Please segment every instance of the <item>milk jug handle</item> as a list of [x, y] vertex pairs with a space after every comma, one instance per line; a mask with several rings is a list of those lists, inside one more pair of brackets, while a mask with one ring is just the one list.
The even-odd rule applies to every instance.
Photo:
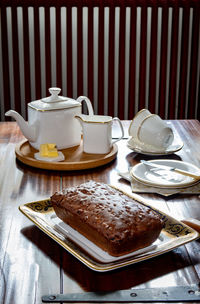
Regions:
[[121, 121], [118, 117], [114, 117], [113, 120], [114, 122], [114, 120], [117, 121], [120, 127], [121, 131], [121, 136], [118, 138], [112, 141], [112, 145], [113, 144], [120, 140], [124, 137], [124, 131]]

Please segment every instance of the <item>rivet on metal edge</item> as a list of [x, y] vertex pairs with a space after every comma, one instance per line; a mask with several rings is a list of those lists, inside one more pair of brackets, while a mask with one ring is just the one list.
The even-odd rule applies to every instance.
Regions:
[[50, 296], [49, 297], [50, 300], [55, 300], [56, 298], [56, 296], [54, 295], [52, 295]]
[[130, 296], [133, 297], [137, 297], [137, 293], [131, 293]]

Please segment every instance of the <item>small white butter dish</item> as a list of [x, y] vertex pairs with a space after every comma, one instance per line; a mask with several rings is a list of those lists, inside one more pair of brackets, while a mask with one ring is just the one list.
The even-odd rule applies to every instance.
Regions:
[[40, 152], [38, 152], [34, 154], [34, 158], [41, 161], [52, 162], [59, 162], [65, 160], [65, 158], [64, 154], [60, 151], [58, 151], [58, 156], [56, 157], [44, 157], [40, 155]]

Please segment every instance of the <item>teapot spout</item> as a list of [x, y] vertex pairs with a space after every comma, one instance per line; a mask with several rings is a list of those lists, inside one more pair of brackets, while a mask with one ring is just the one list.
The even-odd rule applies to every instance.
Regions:
[[5, 116], [9, 116], [15, 119], [17, 122], [19, 126], [21, 131], [26, 138], [31, 142], [35, 142], [36, 138], [36, 131], [34, 127], [29, 125], [19, 113], [13, 110], [10, 110], [5, 113]]

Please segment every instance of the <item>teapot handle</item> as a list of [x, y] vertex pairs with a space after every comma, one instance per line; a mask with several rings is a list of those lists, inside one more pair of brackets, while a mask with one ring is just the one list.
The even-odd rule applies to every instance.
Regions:
[[91, 116], [94, 115], [94, 111], [90, 100], [88, 97], [83, 96], [79, 96], [77, 99], [77, 101], [81, 103], [83, 101], [85, 101], [88, 109], [88, 113], [90, 117]]

